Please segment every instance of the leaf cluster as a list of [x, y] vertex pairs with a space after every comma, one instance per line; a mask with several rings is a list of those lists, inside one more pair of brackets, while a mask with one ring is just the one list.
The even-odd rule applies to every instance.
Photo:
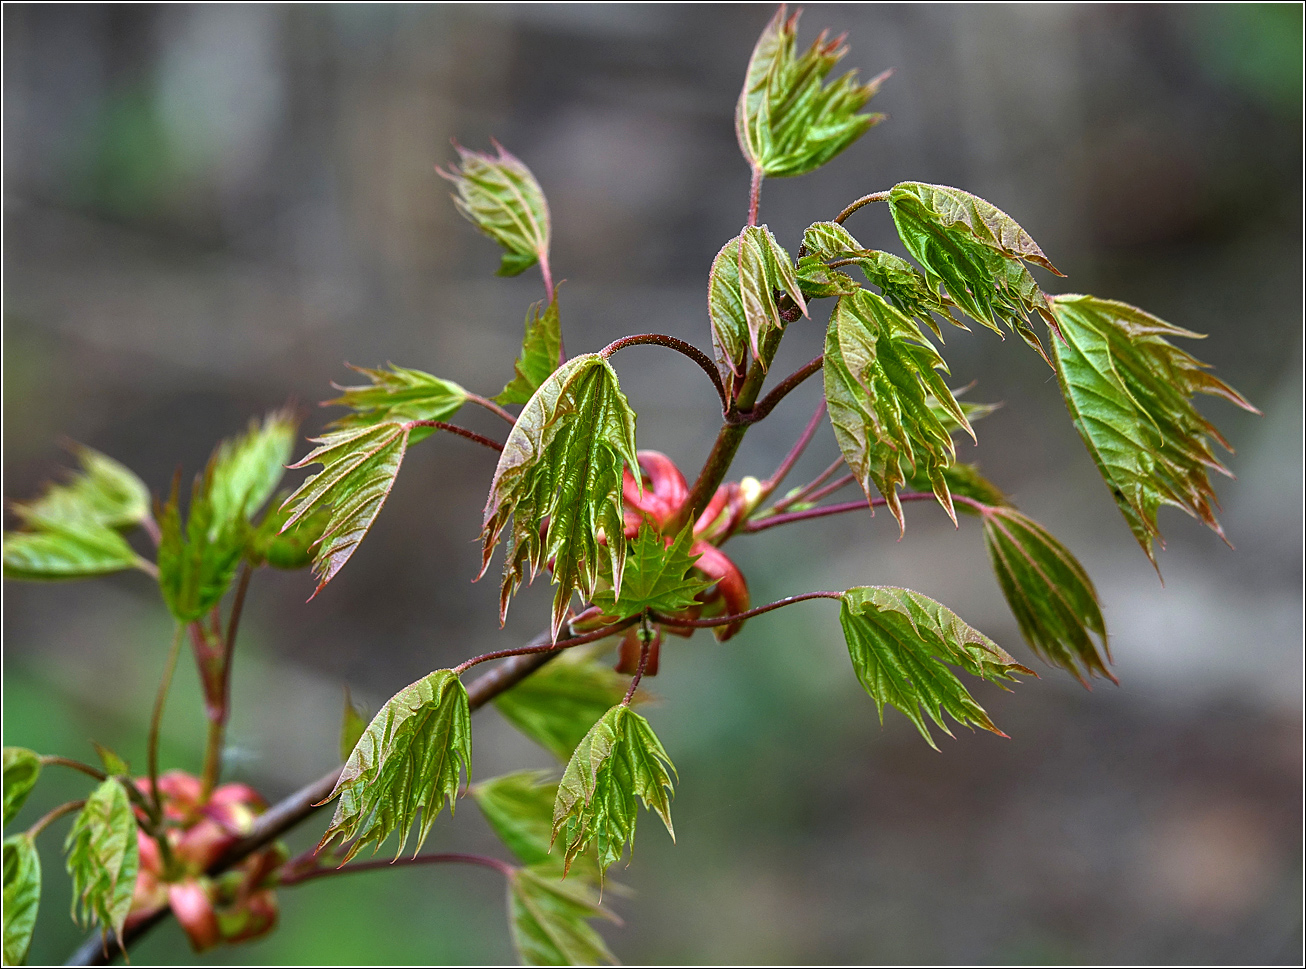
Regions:
[[108, 778], [95, 789], [76, 818], [65, 842], [66, 866], [73, 883], [74, 917], [82, 921], [93, 919], [106, 931], [112, 930], [121, 940], [123, 926], [131, 905], [140, 862], [136, 820], [126, 790], [117, 778]]
[[690, 574], [699, 556], [691, 552], [694, 540], [692, 523], [688, 523], [675, 538], [663, 535], [646, 521], [641, 527], [627, 554], [625, 573], [619, 595], [611, 588], [597, 590], [592, 599], [606, 614], [619, 620], [641, 615], [647, 612], [674, 615], [697, 604], [696, 596], [712, 585], [711, 581]]

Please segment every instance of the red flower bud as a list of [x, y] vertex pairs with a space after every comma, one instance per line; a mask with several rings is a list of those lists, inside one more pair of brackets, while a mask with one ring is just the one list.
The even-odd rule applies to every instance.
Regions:
[[168, 886], [169, 904], [196, 952], [202, 952], [219, 944], [221, 935], [217, 917], [205, 885], [199, 879], [192, 878]]

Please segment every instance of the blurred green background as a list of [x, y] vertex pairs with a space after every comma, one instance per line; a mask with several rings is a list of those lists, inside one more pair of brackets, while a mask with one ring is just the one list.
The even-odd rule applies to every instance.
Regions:
[[[649, 716], [679, 768], [675, 845], [645, 817], [633, 866], [613, 873], [634, 895], [608, 898], [626, 925], [603, 930], [616, 954], [629, 963], [1298, 963], [1301, 955], [1302, 501], [1302, 7], [1286, 4], [1226, 6], [809, 6], [799, 40], [845, 29], [862, 76], [896, 68], [873, 106], [892, 117], [818, 174], [765, 185], [761, 216], [792, 251], [805, 225], [904, 178], [960, 185], [1015, 215], [1070, 278], [1047, 286], [1127, 300], [1210, 338], [1192, 349], [1266, 412], [1259, 419], [1215, 402], [1208, 411], [1239, 449], [1218, 487], [1234, 552], [1186, 516], [1164, 512], [1163, 587], [1136, 546], [1069, 423], [1051, 375], [1033, 354], [988, 332], [947, 334], [953, 380], [1007, 405], [979, 426], [984, 470], [1075, 551], [1099, 584], [1121, 684], [1086, 691], [1054, 669], [1006, 694], [981, 686], [976, 693], [1012, 740], [962, 731], [933, 753], [892, 710], [882, 726], [851, 673], [832, 608], [816, 601], [754, 622], [726, 646], [706, 636], [667, 644]], [[706, 268], [746, 215], [748, 173], [733, 141], [732, 106], [768, 6], [82, 6], [4, 5], [4, 496], [26, 498], [69, 463], [59, 439], [80, 440], [128, 463], [155, 489], [200, 469], [214, 443], [285, 400], [321, 401], [349, 363], [416, 366], [492, 394], [506, 381], [538, 278], [494, 279], [497, 251], [458, 217], [432, 165], [452, 160], [449, 138], [483, 149], [494, 135], [533, 168], [550, 199], [567, 348], [576, 353], [630, 332], [660, 330], [706, 346]], [[332, 766], [343, 685], [372, 706], [426, 671], [529, 638], [546, 615], [547, 589], [530, 589], [499, 631], [494, 583], [470, 584], [491, 455], [450, 437], [414, 450], [374, 531], [342, 575], [309, 606], [307, 575], [260, 575], [252, 590], [237, 661], [229, 772], [277, 798]], [[161, 602], [145, 579], [129, 576], [72, 586], [4, 586], [4, 742], [89, 759], [91, 737], [143, 764], [145, 716], [170, 632]], [[208, 963], [468, 963], [511, 959], [497, 875], [458, 868], [350, 876], [283, 891], [281, 930], [262, 941], [201, 956]], [[889, 582], [921, 589], [1024, 657], [972, 521], [953, 532], [936, 509], [912, 506], [902, 542], [888, 516], [828, 519], [731, 543], [758, 602], [806, 589]], [[616, 361], [640, 424], [640, 443], [695, 469], [716, 430], [713, 392], [696, 370], [674, 356], [641, 349]], [[83, 937], [66, 918], [67, 886], [52, 833], [44, 843], [46, 892], [30, 961], [61, 961]], [[737, 473], [768, 474], [807, 419], [819, 389], [807, 385], [745, 442]], [[165, 764], [197, 770], [203, 733], [194, 674], [187, 669], [167, 710]], [[549, 762], [490, 711], [476, 718], [476, 777]], [[474, 807], [438, 822], [430, 846], [496, 851]], [[132, 950], [136, 965], [193, 958], [173, 923]], [[17, 826], [85, 786], [50, 770]], [[820, 349], [822, 320], [794, 325], [781, 362], [802, 363]], [[867, 209], [850, 226], [867, 245], [892, 247], [888, 213]], [[826, 429], [794, 476], [821, 469], [836, 451]], [[325, 825], [315, 819], [290, 840], [308, 845]], [[306, 434], [330, 418], [312, 409]]]

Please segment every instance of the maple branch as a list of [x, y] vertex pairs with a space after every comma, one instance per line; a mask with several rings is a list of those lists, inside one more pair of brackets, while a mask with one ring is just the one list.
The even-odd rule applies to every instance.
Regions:
[[497, 452], [502, 452], [504, 445], [498, 442], [469, 430], [460, 426], [437, 420], [416, 420], [407, 422], [405, 426], [409, 428], [418, 427], [431, 427], [445, 430], [473, 441]]
[[[299, 873], [289, 872], [279, 876], [278, 886], [292, 886], [323, 877], [407, 866], [452, 863], [472, 864], [493, 869], [507, 877], [512, 874], [513, 866], [500, 860], [486, 856], [471, 854], [446, 852], [440, 853], [421, 854], [406, 858], [398, 858], [390, 861], [380, 860], [351, 863], [340, 867], [318, 867]], [[289, 861], [283, 870], [294, 863]]]
[[764, 398], [747, 411], [741, 411], [739, 415], [743, 423], [755, 423], [765, 418], [784, 397], [811, 376], [822, 369], [823, 355], [813, 359], [783, 380]]
[[640, 345], [658, 345], [674, 350], [694, 361], [707, 375], [712, 382], [722, 405], [723, 413], [729, 410], [729, 403], [723, 383], [714, 363], [708, 356], [692, 344], [664, 334], [648, 333], [629, 336], [615, 341], [600, 351], [600, 356], [607, 359], [619, 350], [627, 346]]

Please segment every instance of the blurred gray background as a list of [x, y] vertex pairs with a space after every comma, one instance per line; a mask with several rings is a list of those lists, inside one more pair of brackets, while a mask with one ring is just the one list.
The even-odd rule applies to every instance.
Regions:
[[[824, 25], [849, 34], [849, 67], [897, 71], [871, 106], [891, 116], [822, 172], [764, 186], [761, 216], [792, 251], [807, 224], [905, 178], [964, 186], [1017, 217], [1070, 278], [1044, 285], [1127, 300], [1210, 338], [1190, 348], [1265, 411], [1261, 418], [1202, 403], [1238, 449], [1218, 487], [1234, 552], [1185, 515], [1163, 511], [1162, 585], [1137, 547], [1071, 426], [1049, 370], [1028, 350], [986, 331], [945, 333], [954, 383], [978, 381], [972, 399], [1006, 401], [962, 451], [1078, 554], [1099, 586], [1121, 684], [1086, 691], [1054, 669], [1006, 694], [981, 684], [975, 692], [1012, 740], [961, 730], [935, 754], [893, 710], [882, 725], [852, 675], [833, 610], [815, 602], [757, 620], [725, 646], [704, 635], [667, 645], [649, 716], [679, 768], [676, 845], [644, 817], [633, 866], [612, 873], [635, 894], [608, 898], [627, 924], [603, 930], [624, 962], [1298, 963], [1301, 955], [1302, 501], [1301, 10], [1300, 6], [810, 6], [802, 19], [803, 45]], [[200, 469], [214, 442], [288, 399], [306, 404], [308, 434], [330, 419], [314, 407], [356, 365], [395, 361], [493, 395], [507, 378], [539, 276], [494, 279], [498, 251], [457, 215], [432, 167], [495, 136], [533, 168], [554, 210], [554, 260], [568, 349], [578, 353], [630, 332], [660, 330], [708, 347], [705, 294], [709, 261], [745, 218], [749, 175], [733, 141], [732, 108], [767, 6], [76, 6], [4, 5], [4, 496], [28, 497], [70, 461], [59, 440], [80, 440], [128, 463], [155, 489]], [[420, 674], [532, 636], [547, 613], [544, 583], [522, 595], [499, 631], [494, 582], [475, 584], [477, 530], [493, 455], [440, 435], [414, 450], [374, 531], [343, 573], [310, 605], [307, 573], [258, 576], [238, 652], [230, 772], [276, 797], [332, 766], [343, 685], [374, 708]], [[165, 654], [170, 623], [148, 580], [128, 575], [69, 587], [5, 585], [4, 743], [90, 758], [92, 737], [143, 764], [144, 713]], [[432, 869], [322, 881], [282, 892], [283, 930], [260, 942], [204, 955], [203, 962], [493, 962], [511, 958], [497, 876], [477, 870]], [[955, 532], [935, 507], [911, 506], [902, 542], [889, 516], [846, 515], [732, 542], [757, 602], [804, 590], [886, 582], [917, 587], [1026, 658], [971, 520]], [[664, 450], [692, 474], [718, 427], [711, 387], [677, 356], [641, 347], [616, 359], [645, 447]], [[820, 391], [814, 380], [748, 436], [737, 473], [768, 474], [807, 419]], [[76, 942], [54, 835], [46, 848], [46, 892], [31, 960], [61, 960]], [[166, 762], [196, 771], [203, 729], [193, 671], [184, 671], [166, 717]], [[476, 719], [476, 777], [549, 762], [489, 711]], [[473, 807], [439, 823], [429, 846], [496, 850]], [[191, 958], [172, 924], [133, 950], [136, 964]], [[818, 353], [824, 317], [792, 326], [781, 366]], [[894, 248], [891, 220], [873, 207], [849, 222], [864, 244]], [[19, 824], [82, 787], [50, 772]], [[824, 429], [792, 481], [805, 481], [837, 452]], [[466, 413], [467, 424], [501, 435], [489, 414]], [[291, 843], [314, 841], [325, 823], [313, 820]]]

